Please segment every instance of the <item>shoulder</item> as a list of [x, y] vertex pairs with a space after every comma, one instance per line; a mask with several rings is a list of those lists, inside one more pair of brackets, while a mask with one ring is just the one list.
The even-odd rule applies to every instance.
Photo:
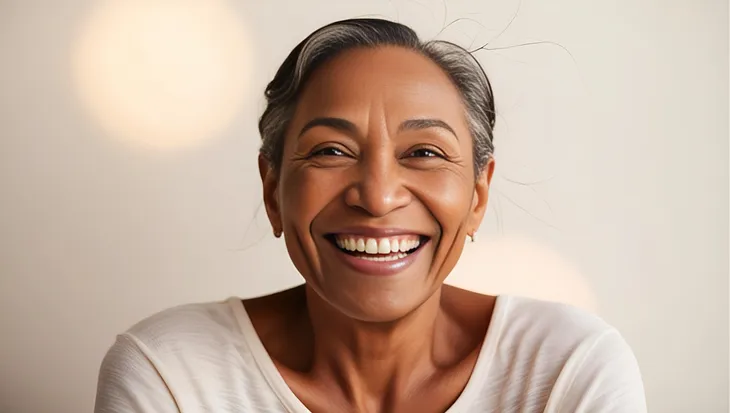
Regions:
[[497, 304], [497, 314], [501, 317], [503, 335], [507, 337], [518, 337], [523, 340], [528, 339], [547, 344], [571, 347], [578, 343], [597, 336], [611, 332], [615, 332], [615, 329], [596, 314], [565, 304], [529, 298], [512, 296], [501, 296]]
[[121, 348], [127, 352], [138, 351], [162, 375], [166, 374], [172, 377], [183, 377], [206, 371], [211, 374], [221, 374], [236, 365], [254, 366], [249, 343], [254, 338], [246, 336], [245, 322], [247, 318], [240, 299], [232, 298], [225, 301], [182, 305], [164, 310], [140, 321], [119, 336], [111, 351]]
[[239, 344], [242, 333], [234, 307], [234, 303], [239, 300], [233, 298], [225, 301], [182, 305], [161, 311], [138, 322], [126, 331], [118, 335], [116, 340], [105, 357], [104, 364], [110, 366], [134, 362], [141, 364], [150, 364], [158, 370], [162, 370], [161, 366], [187, 365], [190, 358], [204, 356], [209, 353], [223, 354], [221, 349]]
[[189, 304], [178, 306], [161, 311], [140, 321], [127, 330], [124, 335], [131, 337], [141, 344], [151, 349], [172, 351], [183, 346], [194, 346], [202, 344], [208, 345], [213, 341], [227, 341], [233, 337], [242, 335], [238, 320], [234, 311], [234, 306], [236, 302], [240, 304], [240, 300], [232, 298], [225, 301]]
[[542, 384], [550, 387], [549, 398], [545, 400], [547, 412], [645, 412], [644, 389], [637, 361], [630, 347], [618, 330], [593, 313], [564, 304], [519, 297], [508, 297], [501, 303], [502, 327], [502, 337], [500, 345], [507, 353], [512, 355], [513, 366], [523, 366], [526, 371], [539, 370], [542, 376], [551, 378]]
[[520, 297], [511, 296], [498, 303], [497, 315], [503, 318], [499, 321], [500, 329], [500, 346], [510, 348], [520, 357], [528, 356], [550, 360], [556, 369], [563, 373], [571, 368], [584, 368], [589, 364], [599, 365], [602, 360], [608, 361], [622, 358], [636, 363], [631, 349], [619, 331], [594, 313], [565, 304]]
[[[226, 301], [184, 305], [165, 310], [146, 318], [119, 335], [105, 356], [100, 368], [96, 407], [96, 412], [137, 412], [134, 406], [150, 406], [142, 411], [177, 412], [177, 406], [211, 406], [227, 402], [233, 387], [244, 389], [238, 393], [245, 394], [246, 385], [252, 381], [257, 381], [258, 373], [240, 323], [241, 315], [236, 313], [236, 303], [244, 313], [240, 299], [233, 298]], [[229, 411], [212, 408], [207, 411]]]

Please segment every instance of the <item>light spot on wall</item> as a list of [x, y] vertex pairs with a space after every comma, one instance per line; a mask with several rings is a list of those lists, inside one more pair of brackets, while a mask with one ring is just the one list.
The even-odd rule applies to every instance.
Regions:
[[243, 27], [233, 10], [221, 0], [120, 0], [99, 2], [81, 28], [72, 56], [73, 71], [80, 98], [90, 114], [109, 135], [149, 148], [167, 149], [192, 145], [215, 136], [228, 126], [240, 107], [250, 68], [249, 60], [251, 53]]
[[590, 287], [575, 266], [554, 250], [528, 238], [515, 236], [481, 238], [475, 243], [467, 243], [460, 260], [448, 280], [451, 284], [483, 293], [515, 295], [565, 303], [591, 311], [596, 311], [598, 307], [596, 298]]

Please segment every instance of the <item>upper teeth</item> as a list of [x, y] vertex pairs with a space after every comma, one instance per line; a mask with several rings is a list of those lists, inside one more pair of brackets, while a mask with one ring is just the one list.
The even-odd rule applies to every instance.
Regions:
[[412, 236], [393, 238], [363, 238], [351, 236], [336, 236], [336, 242], [339, 247], [346, 250], [356, 252], [363, 252], [367, 254], [389, 254], [399, 252], [405, 252], [414, 249], [420, 245], [420, 240], [418, 236]]

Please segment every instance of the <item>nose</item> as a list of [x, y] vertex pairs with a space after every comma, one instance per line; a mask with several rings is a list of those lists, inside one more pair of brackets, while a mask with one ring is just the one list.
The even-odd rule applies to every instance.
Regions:
[[345, 195], [345, 201], [348, 206], [360, 209], [374, 217], [382, 217], [393, 211], [404, 207], [412, 201], [412, 194], [404, 184], [400, 165], [392, 152], [382, 150], [377, 153], [370, 153], [360, 161], [355, 182], [349, 187]]

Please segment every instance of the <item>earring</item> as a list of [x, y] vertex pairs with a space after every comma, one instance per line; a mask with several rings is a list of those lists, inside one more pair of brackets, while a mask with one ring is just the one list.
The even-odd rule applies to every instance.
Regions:
[[473, 243], [477, 241], [477, 231], [475, 231], [471, 234], [467, 235], [471, 243]]
[[282, 235], [283, 231], [278, 229], [274, 229], [274, 235], [276, 238], [280, 238]]

